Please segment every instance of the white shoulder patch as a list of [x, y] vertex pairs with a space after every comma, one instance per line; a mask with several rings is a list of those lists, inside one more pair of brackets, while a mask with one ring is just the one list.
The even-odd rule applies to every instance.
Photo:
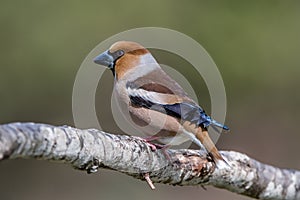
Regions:
[[162, 94], [158, 94], [155, 92], [145, 91], [147, 90], [141, 89], [137, 89], [128, 87], [127, 90], [129, 96], [142, 98], [143, 99], [147, 101], [149, 101], [156, 104], [164, 104], [164, 103], [160, 97], [159, 95], [164, 95]]

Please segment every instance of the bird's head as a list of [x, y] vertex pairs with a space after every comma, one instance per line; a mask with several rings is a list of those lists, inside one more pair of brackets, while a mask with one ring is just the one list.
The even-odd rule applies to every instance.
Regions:
[[114, 75], [118, 79], [122, 78], [126, 73], [133, 69], [142, 64], [144, 65], [148, 62], [156, 62], [148, 50], [139, 44], [134, 42], [126, 41], [119, 41], [115, 43], [106, 51], [97, 56], [94, 60], [94, 62], [98, 64], [103, 65], [111, 69]]

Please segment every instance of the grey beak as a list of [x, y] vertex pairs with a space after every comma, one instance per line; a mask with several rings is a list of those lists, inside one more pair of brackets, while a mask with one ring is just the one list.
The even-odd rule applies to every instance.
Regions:
[[94, 60], [95, 63], [111, 68], [113, 67], [114, 63], [114, 59], [112, 55], [107, 51], [104, 52], [96, 57]]

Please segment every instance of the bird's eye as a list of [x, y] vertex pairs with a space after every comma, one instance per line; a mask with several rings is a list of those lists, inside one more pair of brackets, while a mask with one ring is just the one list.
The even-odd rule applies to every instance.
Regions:
[[122, 50], [118, 50], [116, 51], [112, 54], [114, 59], [115, 60], [119, 58], [124, 55], [125, 52]]
[[118, 57], [120, 57], [124, 55], [124, 51], [122, 50], [118, 50], [116, 53]]

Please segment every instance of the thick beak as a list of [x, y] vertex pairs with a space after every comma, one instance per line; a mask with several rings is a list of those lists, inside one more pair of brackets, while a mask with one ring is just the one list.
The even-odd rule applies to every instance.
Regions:
[[94, 60], [95, 63], [105, 66], [111, 69], [112, 68], [113, 68], [114, 63], [114, 59], [112, 55], [107, 51], [104, 52], [96, 57]]

